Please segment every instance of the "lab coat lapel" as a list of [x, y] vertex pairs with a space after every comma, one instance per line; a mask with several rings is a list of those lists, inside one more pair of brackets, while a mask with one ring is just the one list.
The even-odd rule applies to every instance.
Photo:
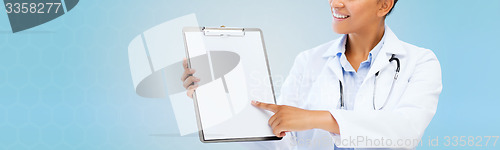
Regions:
[[386, 26], [385, 29], [386, 30], [384, 34], [385, 34], [386, 38], [382, 47], [379, 53], [376, 57], [372, 66], [368, 73], [366, 78], [364, 80], [365, 83], [369, 78], [368, 77], [374, 77], [376, 72], [378, 72], [390, 64], [389, 59], [390, 59], [392, 54], [396, 54], [396, 57], [400, 57], [404, 55], [406, 53], [401, 45], [401, 41], [397, 38], [390, 28]]
[[332, 108], [339, 108], [340, 100], [340, 92], [339, 81], [343, 81], [343, 73], [341, 65], [339, 59], [336, 54], [341, 51], [343, 44], [342, 45], [345, 36], [340, 38], [330, 46], [329, 50], [323, 54], [323, 59], [327, 59], [323, 70], [321, 74], [326, 76], [320, 77], [322, 83], [318, 83], [320, 88], [316, 90], [324, 91], [325, 93], [318, 94], [321, 100], [325, 106], [335, 106]]
[[[401, 45], [401, 42], [386, 25], [386, 38], [383, 46], [376, 58], [373, 65], [369, 71], [366, 78], [364, 79], [364, 83], [370, 79], [370, 81], [374, 81], [374, 78], [378, 78], [376, 80], [376, 84], [374, 88], [374, 104], [376, 110], [380, 109], [386, 102], [388, 99], [392, 85], [394, 81], [394, 77], [396, 69], [396, 62], [389, 62], [389, 60], [394, 53], [396, 58], [402, 59], [405, 53], [405, 51]], [[375, 73], [379, 72], [379, 76], [375, 77]], [[401, 70], [405, 70], [402, 67]]]
[[324, 77], [325, 80], [327, 84], [324, 83], [320, 84], [321, 86], [320, 90], [324, 90], [327, 89], [330, 91], [326, 93], [320, 93], [321, 97], [320, 99], [325, 102], [324, 103], [325, 105], [332, 104], [331, 106], [335, 106], [332, 108], [339, 108], [340, 106], [340, 92], [339, 81], [343, 81], [343, 75], [342, 70], [338, 57], [329, 57], [327, 61], [326, 67], [324, 71], [326, 71], [330, 72], [328, 76]]
[[[325, 58], [324, 65], [321, 66], [321, 70], [318, 73], [317, 77], [309, 80], [314, 81], [309, 90], [311, 91], [307, 93], [307, 98], [302, 108], [313, 110], [327, 110], [339, 108], [340, 97], [340, 93], [339, 80], [342, 80], [342, 74], [338, 74], [340, 68], [337, 68], [338, 64], [338, 60], [333, 57], [328, 57], [330, 58]], [[309, 83], [305, 83], [306, 86]]]
[[373, 96], [375, 98], [371, 100], [374, 101], [373, 107], [377, 110], [384, 106], [384, 105], [388, 99], [390, 93], [391, 87], [394, 81], [394, 76], [396, 68], [396, 65], [392, 66], [389, 66], [380, 71], [379, 75], [376, 80], [375, 86], [373, 90], [374, 90], [375, 94]]
[[[390, 57], [387, 53], [387, 49], [382, 48], [379, 53], [376, 57], [367, 75], [364, 80], [359, 92], [357, 93], [355, 107], [356, 109], [363, 108], [368, 108], [369, 110], [373, 110], [373, 105], [378, 106], [383, 105], [377, 103], [384, 103], [388, 92], [385, 83], [388, 83], [385, 76], [387, 72], [384, 68], [389, 65], [389, 61], [388, 61]], [[366, 93], [375, 93], [376, 91], [375, 98], [374, 102], [373, 97], [366, 95]], [[380, 72], [377, 78], [375, 74], [380, 71]], [[377, 83], [373, 84], [376, 77]], [[362, 93], [362, 90], [367, 91]]]
[[375, 59], [373, 64], [368, 72], [367, 76], [364, 80], [366, 83], [369, 78], [368, 77], [376, 76], [374, 75], [383, 68], [387, 66], [389, 63], [389, 59], [391, 54], [387, 54], [387, 49], [383, 47], [380, 51], [376, 58]]
[[343, 74], [340, 62], [339, 63], [339, 58], [337, 57], [329, 57], [327, 63], [328, 68], [330, 69], [339, 80], [343, 82], [344, 81], [343, 78]]
[[337, 57], [337, 53], [341, 52], [344, 47], [347, 36], [345, 35], [343, 35], [343, 36], [337, 39], [329, 48], [323, 55], [324, 56], [322, 57], [327, 59], [326, 63], [327, 67], [331, 70], [338, 79], [343, 82], [343, 74], [342, 67], [339, 60], [339, 57]]

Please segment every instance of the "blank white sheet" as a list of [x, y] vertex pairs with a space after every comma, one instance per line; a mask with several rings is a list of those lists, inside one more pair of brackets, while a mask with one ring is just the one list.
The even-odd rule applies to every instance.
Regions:
[[[196, 91], [196, 98], [198, 105], [199, 116], [205, 140], [228, 139], [241, 138], [264, 137], [274, 136], [271, 129], [268, 124], [268, 120], [273, 113], [271, 112], [259, 109], [251, 105], [251, 100], [256, 100], [269, 103], [275, 103], [264, 48], [261, 37], [261, 32], [257, 31], [247, 31], [244, 37], [228, 37], [206, 36], [201, 32], [185, 32], [186, 43], [188, 54], [190, 58], [203, 57], [208, 61], [190, 61], [191, 68], [197, 70], [194, 76], [199, 77], [205, 83], [200, 85]], [[217, 66], [213, 66], [215, 62], [226, 64], [225, 66], [231, 66], [228, 72], [217, 72]], [[214, 55], [227, 53], [226, 52], [236, 53], [239, 60], [235, 62], [235, 58], [219, 57]], [[220, 77], [216, 74], [224, 74]], [[210, 60], [214, 58], [220, 58], [215, 60]]]

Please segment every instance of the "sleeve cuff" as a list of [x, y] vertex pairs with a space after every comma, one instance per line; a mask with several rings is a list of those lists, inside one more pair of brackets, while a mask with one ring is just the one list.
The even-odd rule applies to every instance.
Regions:
[[344, 110], [333, 109], [335, 110], [329, 110], [329, 111], [336, 121], [339, 127], [339, 133], [341, 134], [331, 133], [330, 134], [334, 142], [337, 147], [340, 147], [342, 145], [341, 140], [342, 140], [341, 136], [343, 132], [343, 119], [341, 113], [339, 112]]

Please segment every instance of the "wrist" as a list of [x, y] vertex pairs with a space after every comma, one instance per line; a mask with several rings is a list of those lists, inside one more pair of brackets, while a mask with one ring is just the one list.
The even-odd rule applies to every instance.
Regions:
[[310, 122], [312, 130], [313, 129], [322, 129], [324, 125], [322, 124], [325, 124], [325, 113], [322, 111], [318, 111], [312, 110], [311, 112], [310, 119], [311, 117]]
[[337, 122], [334, 117], [333, 117], [329, 111], [313, 111], [314, 114], [311, 116], [314, 116], [312, 122], [311, 120], [312, 126], [312, 128], [320, 129], [328, 131], [332, 133], [333, 133], [339, 134], [339, 128]]

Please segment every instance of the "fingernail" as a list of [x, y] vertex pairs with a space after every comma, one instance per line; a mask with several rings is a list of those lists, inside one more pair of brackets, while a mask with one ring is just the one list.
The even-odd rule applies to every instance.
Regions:
[[253, 99], [251, 103], [254, 105], [256, 105], [260, 102], [254, 100]]

